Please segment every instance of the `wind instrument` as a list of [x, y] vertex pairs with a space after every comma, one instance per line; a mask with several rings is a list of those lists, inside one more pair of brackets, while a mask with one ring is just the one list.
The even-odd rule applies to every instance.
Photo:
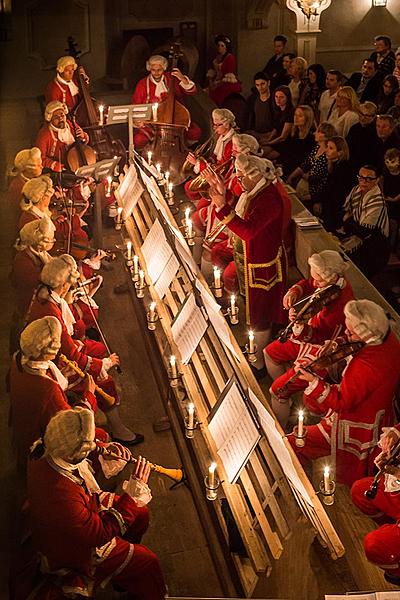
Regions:
[[[73, 371], [79, 375], [80, 377], [85, 378], [86, 374], [79, 368], [75, 361], [71, 361], [63, 354], [59, 355], [60, 360], [70, 367]], [[108, 408], [114, 406], [116, 401], [114, 397], [108, 394], [101, 388], [95, 383], [95, 390], [104, 400]]]
[[[215, 140], [214, 136], [210, 136], [206, 141], [195, 149], [193, 153], [192, 153], [197, 160], [202, 160], [200, 159], [206, 160], [211, 153], [215, 146]], [[183, 164], [182, 169], [183, 173], [188, 171], [194, 166], [186, 159]]]
[[[184, 475], [182, 469], [166, 468], [156, 464], [149, 462], [149, 465], [151, 470], [168, 477], [177, 483], [182, 482]], [[116, 453], [106, 447], [101, 446], [97, 446], [96, 451], [101, 455], [121, 460], [128, 462], [136, 463], [138, 459], [134, 457], [132, 453], [130, 453], [130, 458], [126, 459], [121, 457]]]
[[226, 224], [219, 222], [204, 238], [204, 243], [208, 244], [209, 245], [213, 244], [215, 241], [219, 236], [225, 229], [226, 228]]
[[[204, 192], [208, 190], [210, 186], [205, 177], [202, 171], [190, 182], [188, 188], [190, 192]], [[222, 163], [214, 167], [207, 165], [211, 169], [215, 175], [217, 175], [222, 178], [226, 177], [233, 162], [234, 158], [232, 155], [231, 157]]]

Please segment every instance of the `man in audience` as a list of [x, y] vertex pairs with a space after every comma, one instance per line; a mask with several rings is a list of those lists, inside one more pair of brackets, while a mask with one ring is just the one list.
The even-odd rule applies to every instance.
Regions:
[[395, 67], [395, 55], [391, 49], [391, 41], [390, 37], [383, 35], [375, 36], [374, 43], [376, 50], [371, 54], [370, 58], [376, 62], [378, 71], [384, 76], [388, 74], [392, 74]]
[[350, 129], [346, 139], [349, 147], [350, 157], [350, 162], [355, 176], [362, 165], [366, 164], [377, 164], [381, 161], [380, 152], [381, 143], [378, 137], [376, 127], [376, 119], [377, 107], [373, 102], [368, 101], [360, 105], [359, 112], [359, 123], [354, 124]]
[[326, 89], [321, 95], [319, 105], [319, 121], [320, 123], [324, 122], [328, 120], [333, 109], [335, 105], [336, 101], [337, 92], [340, 87], [342, 83], [342, 74], [337, 70], [329, 70], [326, 75]]
[[283, 66], [283, 57], [286, 51], [287, 38], [283, 35], [278, 35], [274, 37], [274, 54], [267, 62], [265, 66], [262, 71], [266, 73], [272, 81], [273, 81], [276, 76], [280, 74], [284, 71]]
[[380, 141], [379, 150], [379, 166], [383, 168], [384, 156], [387, 150], [394, 148], [400, 150], [400, 136], [396, 129], [394, 118], [390, 115], [379, 115], [376, 120], [376, 129], [377, 135]]
[[354, 89], [359, 100], [363, 103], [366, 101], [375, 101], [379, 93], [383, 77], [382, 71], [377, 70], [377, 62], [372, 58], [365, 58], [361, 67], [361, 72], [356, 72], [352, 74], [348, 82], [348, 84]]
[[270, 79], [268, 75], [262, 72], [259, 72], [254, 75], [254, 82], [256, 90], [247, 100], [243, 121], [244, 129], [246, 132], [260, 140], [273, 130], [273, 105], [270, 90]]

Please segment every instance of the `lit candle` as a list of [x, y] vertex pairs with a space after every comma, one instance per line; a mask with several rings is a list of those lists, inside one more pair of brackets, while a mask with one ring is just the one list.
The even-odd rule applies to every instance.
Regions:
[[188, 429], [193, 429], [194, 425], [194, 412], [195, 408], [193, 403], [189, 403], [188, 406]]
[[215, 462], [214, 462], [210, 465], [209, 469], [208, 482], [210, 488], [214, 488], [215, 486], [215, 474], [216, 466], [217, 466]]
[[158, 179], [162, 179], [161, 170], [161, 165], [162, 164], [158, 163], [157, 162], [156, 167], [158, 174]]
[[185, 209], [185, 222], [187, 228], [188, 226], [188, 225], [190, 218], [190, 209], [189, 207]]
[[166, 181], [167, 187], [169, 182], [170, 172], [168, 171], [166, 171], [164, 176]]
[[187, 224], [187, 235], [188, 239], [191, 239], [193, 236], [193, 228], [191, 219], [188, 219]]
[[144, 272], [145, 271], [141, 270], [139, 272], [139, 287], [142, 288], [143, 288], [145, 284], [144, 279]]
[[111, 176], [107, 176], [107, 182], [106, 197], [110, 197], [111, 195], [111, 190], [112, 178]]
[[121, 224], [122, 222], [122, 213], [123, 209], [122, 207], [118, 207], [117, 212], [117, 224]]
[[129, 241], [127, 243], [127, 260], [132, 260], [132, 243], [133, 242]]
[[134, 275], [138, 276], [137, 275], [139, 271], [139, 257], [136, 255], [134, 255], [133, 260], [133, 267]]
[[177, 378], [177, 374], [176, 357], [173, 355], [171, 355], [170, 358], [170, 374], [173, 379]]
[[327, 467], [324, 467], [324, 489], [325, 493], [330, 493], [331, 489], [330, 469], [329, 466], [325, 466]]
[[103, 105], [99, 105], [99, 126], [103, 126], [104, 122], [104, 107]]
[[214, 287], [216, 288], [220, 288], [221, 286], [221, 272], [219, 268], [215, 266], [214, 266], [213, 270], [214, 274]]
[[299, 410], [298, 419], [298, 431], [297, 433], [298, 437], [302, 437], [304, 432], [304, 412], [303, 410]]
[[254, 354], [255, 350], [254, 336], [254, 332], [251, 330], [250, 329], [248, 338], [249, 340], [249, 352], [250, 354]]
[[235, 296], [236, 295], [232, 294], [230, 299], [231, 309], [231, 311], [232, 315], [235, 311], [236, 306], [235, 303]]
[[156, 302], [152, 301], [149, 307], [149, 319], [150, 321], [154, 321], [155, 320], [155, 316]]
[[168, 194], [169, 198], [173, 198], [173, 184], [174, 183], [170, 182], [168, 184]]
[[152, 153], [152, 151], [148, 151], [147, 154], [147, 161], [149, 165], [151, 165]]
[[158, 103], [154, 103], [152, 106], [152, 111], [153, 121], [157, 121], [157, 115], [158, 107]]

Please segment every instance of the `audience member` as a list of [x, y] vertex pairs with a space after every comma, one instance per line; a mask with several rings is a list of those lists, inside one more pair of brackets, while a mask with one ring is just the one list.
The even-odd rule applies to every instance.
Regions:
[[359, 110], [359, 122], [354, 124], [350, 129], [346, 139], [349, 148], [350, 156], [350, 162], [355, 179], [360, 167], [367, 163], [379, 164], [380, 144], [376, 129], [376, 120], [377, 108], [374, 103], [368, 101], [360, 105]]
[[328, 120], [334, 107], [336, 102], [337, 92], [342, 84], [343, 75], [337, 70], [329, 70], [326, 75], [325, 83], [326, 89], [321, 95], [319, 103], [319, 122], [324, 122]]
[[271, 90], [273, 90], [277, 87], [281, 85], [289, 85], [291, 78], [289, 71], [291, 62], [297, 55], [293, 53], [286, 53], [283, 55], [282, 66], [283, 68], [281, 72], [276, 75], [271, 82]]
[[247, 100], [243, 118], [243, 130], [257, 138], [262, 144], [262, 138], [267, 134], [271, 132], [273, 128], [273, 108], [269, 76], [262, 72], [257, 72], [254, 76], [254, 80], [255, 88]]
[[379, 93], [376, 100], [378, 114], [387, 114], [390, 108], [394, 106], [395, 101], [395, 97], [399, 89], [399, 85], [398, 81], [396, 77], [392, 75], [387, 75], [383, 80]]
[[300, 105], [309, 105], [313, 110], [315, 115], [317, 115], [320, 98], [325, 88], [326, 75], [324, 67], [320, 64], [313, 64], [308, 67], [307, 74], [307, 80], [302, 90], [298, 103]]
[[272, 81], [280, 74], [284, 71], [283, 64], [283, 58], [285, 54], [286, 49], [287, 39], [284, 35], [276, 35], [273, 40], [274, 46], [274, 54], [267, 62], [262, 71], [268, 75]]
[[214, 41], [216, 46], [217, 53], [213, 63], [213, 67], [207, 71], [209, 94], [212, 99], [220, 108], [228, 96], [232, 94], [241, 92], [241, 84], [237, 76], [237, 67], [236, 58], [232, 52], [232, 44], [230, 39], [224, 35], [220, 34], [215, 37]]
[[355, 90], [358, 100], [363, 103], [366, 101], [375, 101], [379, 93], [383, 77], [382, 73], [377, 70], [377, 63], [371, 58], [365, 58], [361, 66], [361, 72], [356, 72], [352, 74], [347, 84]]
[[377, 69], [382, 73], [382, 75], [392, 74], [395, 67], [395, 56], [391, 48], [391, 41], [390, 37], [383, 35], [379, 35], [374, 38], [375, 51], [371, 54], [370, 58], [376, 61], [377, 65]]
[[387, 205], [387, 209], [389, 218], [390, 234], [391, 248], [396, 251], [399, 239], [400, 215], [400, 150], [393, 148], [385, 152], [384, 160], [385, 164], [381, 179], [381, 186], [384, 198]]
[[396, 129], [394, 120], [392, 116], [387, 114], [385, 115], [379, 115], [376, 120], [376, 127], [377, 135], [380, 141], [379, 154], [379, 165], [383, 166], [384, 155], [389, 148], [396, 148], [400, 150], [400, 136]]
[[291, 80], [288, 87], [289, 87], [292, 99], [293, 106], [296, 107], [299, 102], [300, 96], [305, 85], [305, 78], [307, 66], [307, 62], [304, 58], [300, 57], [296, 57], [291, 61], [289, 69], [289, 73], [291, 77]]
[[394, 105], [388, 110], [387, 114], [393, 117], [395, 125], [395, 126], [399, 131], [400, 125], [400, 89], [399, 89], [396, 94], [394, 100]]
[[395, 57], [395, 67], [393, 71], [393, 74], [397, 79], [400, 86], [400, 47], [396, 50]]
[[290, 134], [286, 140], [279, 145], [279, 152], [276, 156], [276, 160], [281, 166], [283, 171], [283, 175], [287, 176], [295, 170], [306, 158], [311, 151], [315, 143], [314, 132], [314, 114], [311, 106], [299, 105], [294, 112], [294, 124]]
[[271, 151], [271, 148], [280, 151], [276, 147], [281, 143], [285, 141], [290, 134], [293, 125], [294, 111], [290, 91], [288, 86], [279, 86], [274, 93], [273, 118], [273, 129], [267, 140], [267, 147], [264, 147], [264, 156], [267, 157]]
[[335, 128], [338, 135], [346, 137], [352, 125], [360, 121], [358, 113], [359, 109], [359, 102], [353, 89], [349, 86], [344, 86], [337, 91], [336, 105], [331, 114], [328, 120]]

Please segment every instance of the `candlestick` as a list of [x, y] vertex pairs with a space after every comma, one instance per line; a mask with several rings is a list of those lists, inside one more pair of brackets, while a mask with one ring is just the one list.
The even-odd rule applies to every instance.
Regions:
[[151, 165], [152, 151], [148, 151], [147, 154], [147, 161], [149, 165]]
[[111, 192], [112, 178], [111, 176], [107, 176], [106, 180], [107, 180], [106, 196], [106, 197], [110, 197], [111, 196]]
[[255, 339], [254, 332], [250, 329], [248, 336], [248, 343], [246, 346], [247, 356], [249, 363], [253, 363], [257, 361], [257, 347], [255, 343]]
[[168, 185], [170, 176], [170, 172], [168, 171], [166, 171], [164, 175], [165, 182], [165, 186], [167, 190], [168, 189]]
[[214, 294], [216, 298], [221, 298], [223, 294], [223, 286], [221, 282], [221, 272], [219, 268], [215, 266], [213, 267], [214, 285]]
[[188, 225], [188, 224], [190, 220], [190, 212], [191, 212], [189, 207], [188, 206], [185, 210], [185, 225], [187, 229]]
[[153, 121], [157, 121], [158, 103], [154, 103], [152, 106], [152, 111]]
[[186, 238], [189, 246], [194, 246], [195, 244], [195, 239], [194, 241], [195, 235], [193, 231], [193, 227], [191, 219], [189, 218], [187, 222], [187, 225]]
[[136, 294], [138, 298], [143, 298], [144, 296], [145, 281], [144, 276], [144, 272], [143, 270], [139, 270], [139, 280], [135, 282]]
[[216, 472], [216, 463], [212, 463], [208, 470], [208, 474], [205, 478], [206, 495], [207, 499], [213, 501], [217, 499], [218, 494], [218, 490], [220, 483], [220, 481]]
[[167, 202], [169, 206], [174, 206], [174, 202], [173, 183], [169, 181], [168, 185], [167, 198]]
[[216, 464], [215, 462], [210, 465], [209, 470], [208, 480], [210, 488], [213, 488], [215, 485], [215, 476]]
[[330, 474], [330, 467], [325, 465], [323, 475], [323, 479], [320, 483], [319, 489], [322, 496], [323, 503], [328, 506], [334, 504], [334, 495], [336, 486], [335, 482], [331, 479]]
[[325, 466], [327, 467], [324, 467], [324, 491], [329, 494], [331, 485], [330, 474], [330, 470], [329, 466]]
[[255, 345], [254, 341], [255, 337], [254, 336], [254, 332], [251, 330], [250, 329], [248, 337], [249, 341], [249, 353], [254, 353], [255, 351]]
[[230, 319], [230, 323], [233, 325], [238, 324], [239, 320], [238, 317], [239, 309], [236, 305], [235, 300], [236, 302], [236, 298], [234, 294], [232, 294], [230, 300], [230, 306], [228, 309], [228, 314]]
[[103, 105], [99, 105], [99, 126], [103, 126], [104, 122], [104, 107]]
[[159, 163], [156, 164], [157, 175], [157, 179], [160, 181], [162, 181], [163, 177], [162, 178], [161, 168], [161, 164]]
[[129, 241], [127, 243], [127, 260], [131, 260], [132, 258], [132, 243], [133, 242]]
[[122, 207], [118, 207], [117, 212], [115, 223], [115, 230], [121, 230], [122, 222], [122, 213], [123, 209]]
[[304, 412], [303, 410], [299, 410], [298, 419], [298, 436], [301, 437], [303, 436], [304, 426]]
[[188, 408], [188, 427], [189, 429], [193, 429], [194, 421], [194, 405], [193, 403], [189, 403]]
[[307, 429], [304, 428], [304, 411], [299, 409], [298, 420], [297, 425], [293, 429], [293, 434], [295, 441], [296, 446], [300, 448], [305, 446], [305, 441], [307, 434]]
[[134, 255], [133, 258], [133, 269], [132, 278], [134, 282], [137, 282], [139, 278], [139, 257], [136, 255]]
[[176, 361], [176, 357], [173, 355], [170, 356], [169, 365], [169, 375], [170, 383], [171, 387], [177, 387], [178, 385], [179, 376]]
[[149, 311], [147, 314], [147, 321], [148, 329], [152, 331], [154, 331], [156, 327], [156, 323], [158, 319], [158, 315], [156, 311], [156, 302], [152, 301], [149, 307]]

